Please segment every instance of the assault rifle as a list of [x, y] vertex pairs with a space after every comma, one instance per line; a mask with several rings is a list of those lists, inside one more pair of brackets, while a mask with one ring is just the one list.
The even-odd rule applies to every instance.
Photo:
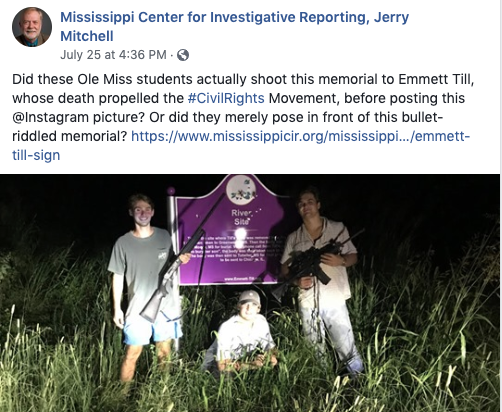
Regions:
[[145, 319], [153, 323], [157, 316], [161, 305], [162, 299], [169, 294], [168, 290], [172, 285], [172, 280], [181, 264], [180, 256], [187, 253], [190, 253], [205, 233], [203, 227], [223, 198], [226, 194], [222, 194], [218, 199], [196, 230], [190, 239], [183, 247], [177, 256], [175, 258], [173, 263], [171, 259], [166, 261], [159, 274], [159, 279], [162, 279], [159, 288], [154, 293], [140, 314]]
[[340, 254], [344, 244], [364, 232], [364, 228], [352, 236], [342, 242], [337, 241], [339, 235], [334, 239], [330, 240], [328, 244], [319, 249], [312, 247], [309, 249], [296, 255], [293, 259], [289, 269], [289, 274], [284, 283], [275, 288], [271, 292], [272, 294], [279, 302], [289, 286], [295, 281], [300, 278], [310, 276], [315, 276], [319, 281], [325, 285], [332, 281], [320, 267], [321, 257], [324, 254], [333, 254], [338, 255]]

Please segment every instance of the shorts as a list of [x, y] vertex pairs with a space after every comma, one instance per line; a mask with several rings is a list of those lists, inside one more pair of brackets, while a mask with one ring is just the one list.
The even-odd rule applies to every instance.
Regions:
[[181, 324], [180, 320], [169, 321], [161, 311], [157, 319], [153, 324], [140, 316], [133, 316], [126, 319], [123, 331], [124, 333], [124, 343], [127, 345], [141, 346], [148, 345], [152, 337], [153, 337], [154, 342], [160, 342], [172, 339], [177, 339], [183, 336], [181, 328]]

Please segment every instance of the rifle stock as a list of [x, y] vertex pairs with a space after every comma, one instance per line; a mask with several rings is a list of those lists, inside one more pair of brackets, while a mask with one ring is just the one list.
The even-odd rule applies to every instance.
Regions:
[[160, 308], [161, 303], [164, 296], [160, 290], [161, 289], [157, 289], [152, 296], [140, 314], [142, 317], [152, 323], [154, 323]]
[[162, 301], [162, 299], [168, 295], [167, 286], [168, 283], [173, 277], [182, 263], [180, 257], [182, 254], [190, 253], [205, 233], [203, 227], [216, 208], [222, 200], [225, 194], [222, 194], [210, 210], [189, 240], [183, 247], [180, 252], [176, 257], [173, 263], [166, 261], [159, 274], [159, 278], [162, 278], [161, 283], [148, 302], [140, 313], [143, 318], [153, 323], [158, 315]]
[[271, 289], [271, 294], [273, 295], [276, 300], [280, 302], [286, 291], [289, 286], [289, 282], [285, 282], [283, 283], [272, 290]]

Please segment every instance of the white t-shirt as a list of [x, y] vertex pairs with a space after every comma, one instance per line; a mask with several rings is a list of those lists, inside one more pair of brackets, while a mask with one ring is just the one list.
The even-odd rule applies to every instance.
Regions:
[[244, 321], [238, 314], [232, 317], [220, 326], [215, 344], [213, 344], [213, 350], [216, 349], [216, 361], [227, 359], [237, 360], [257, 349], [268, 351], [275, 347], [275, 344], [270, 333], [270, 329], [267, 321], [263, 315], [258, 314], [253, 322]]

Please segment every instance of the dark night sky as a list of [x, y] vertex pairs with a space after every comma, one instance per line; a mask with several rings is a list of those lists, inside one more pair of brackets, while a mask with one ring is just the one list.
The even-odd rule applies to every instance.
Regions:
[[[500, 185], [499, 175], [419, 175], [377, 175], [256, 175], [270, 190], [280, 195], [294, 195], [303, 187], [313, 183], [321, 190], [323, 211], [326, 216], [344, 221], [351, 231], [364, 227], [368, 230], [357, 243], [359, 248], [384, 238], [383, 234], [394, 233], [396, 244], [412, 233], [415, 250], [424, 252], [431, 246], [446, 256], [455, 256], [472, 235], [493, 226], [493, 221], [486, 219], [485, 214], [499, 215]], [[174, 187], [178, 196], [201, 196], [211, 192], [226, 175], [106, 175], [52, 176], [5, 175], [0, 177], [4, 195], [0, 198], [0, 224], [4, 230], [10, 230], [22, 220], [35, 218], [45, 245], [76, 243], [79, 248], [109, 252], [115, 239], [132, 226], [126, 208], [128, 195], [138, 192], [149, 194], [157, 204], [154, 225], [166, 226], [165, 194], [168, 187]]]

